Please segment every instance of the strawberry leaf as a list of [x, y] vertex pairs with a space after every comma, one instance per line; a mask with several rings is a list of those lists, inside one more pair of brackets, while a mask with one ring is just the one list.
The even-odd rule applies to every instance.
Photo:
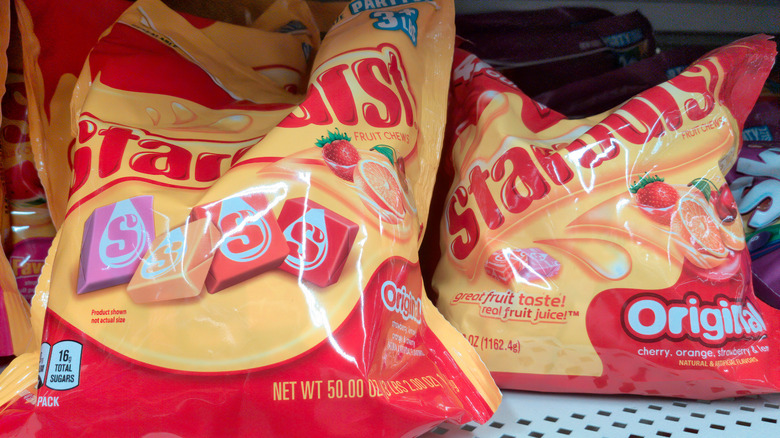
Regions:
[[391, 146], [385, 145], [377, 145], [371, 148], [371, 150], [374, 150], [386, 156], [392, 165], [395, 165], [395, 150]]
[[712, 192], [711, 183], [712, 182], [705, 178], [696, 178], [689, 184], [693, 187], [701, 191], [707, 201], [709, 201], [711, 197]]
[[318, 140], [315, 143], [316, 146], [321, 148], [328, 144], [333, 142], [337, 140], [344, 140], [348, 142], [352, 139], [345, 133], [340, 132], [338, 128], [335, 128], [335, 133], [328, 130], [327, 132], [327, 136], [323, 136]]
[[651, 183], [656, 182], [663, 182], [664, 178], [657, 176], [659, 175], [650, 176], [648, 171], [637, 181], [633, 182], [629, 188], [630, 193], [635, 194], [640, 190]]

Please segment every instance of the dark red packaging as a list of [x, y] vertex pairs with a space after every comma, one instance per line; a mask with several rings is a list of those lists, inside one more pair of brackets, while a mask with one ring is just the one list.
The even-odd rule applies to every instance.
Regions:
[[[572, 16], [566, 17], [559, 8], [517, 14], [517, 20], [513, 25], [504, 20], [497, 26], [490, 25], [486, 20], [461, 18], [459, 22], [468, 22], [467, 26], [457, 27], [458, 35], [471, 43], [462, 46], [498, 70], [532, 97], [574, 81], [599, 75], [655, 54], [656, 46], [651, 24], [640, 12], [618, 15], [604, 14], [588, 9], [578, 12], [572, 9], [566, 9]], [[506, 11], [511, 18], [515, 13]], [[536, 21], [547, 24], [535, 25]]]
[[687, 46], [668, 50], [653, 56], [597, 76], [576, 81], [534, 96], [535, 100], [569, 117], [586, 117], [606, 111], [622, 103], [640, 92], [674, 77], [690, 64], [706, 52], [707, 48], [696, 46]]

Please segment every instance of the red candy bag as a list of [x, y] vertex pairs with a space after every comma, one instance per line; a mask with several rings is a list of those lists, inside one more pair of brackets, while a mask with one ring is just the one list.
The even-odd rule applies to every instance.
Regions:
[[[4, 363], [8, 357], [22, 354], [32, 348], [32, 333], [30, 321], [30, 306], [19, 293], [14, 274], [4, 251], [0, 256], [0, 364]], [[0, 1], [0, 48], [4, 48], [0, 56], [0, 94], [9, 92], [5, 87], [7, 74], [8, 60], [5, 50], [8, 46], [10, 37], [10, 5], [8, 1]], [[7, 238], [11, 225], [7, 207], [8, 190], [6, 185], [11, 182], [4, 179], [0, 185], [0, 231], [3, 238]], [[2, 107], [3, 115], [5, 115], [6, 108]], [[8, 245], [5, 241], [2, 245]]]
[[0, 129], [0, 148], [2, 152], [7, 202], [10, 215], [11, 231], [5, 245], [6, 253], [14, 271], [19, 291], [27, 301], [31, 301], [40, 272], [55, 232], [49, 213], [44, 192], [37, 171], [30, 141], [25, 84], [22, 72], [22, 53], [20, 37], [16, 17], [12, 16], [11, 36], [8, 53], [9, 61], [9, 71], [6, 83], [6, 92], [2, 100], [2, 125]]
[[757, 299], [751, 286], [750, 261], [740, 218], [724, 176], [734, 162], [741, 145], [741, 129], [771, 67], [776, 50], [774, 42], [757, 35], [711, 52], [675, 78], [642, 92], [615, 109], [591, 118], [570, 120], [529, 98], [502, 76], [468, 52], [456, 51], [452, 80], [449, 128], [438, 190], [440, 203], [432, 215], [442, 221], [437, 234], [432, 226], [427, 244], [441, 252], [420, 259], [438, 261], [432, 280], [441, 313], [461, 331], [482, 356], [500, 387], [538, 391], [624, 393], [707, 399], [780, 390], [780, 341], [777, 337], [780, 313]]
[[[235, 26], [177, 13], [155, 0], [139, 0], [127, 9], [94, 46], [74, 87], [69, 200], [36, 294], [49, 293], [42, 339], [36, 405], [26, 411], [30, 358], [15, 361], [10, 372], [24, 374], [7, 406], [5, 436], [94, 435], [117, 429], [128, 435], [213, 436], [416, 436], [443, 421], [487, 421], [501, 397], [475, 351], [440, 315], [425, 296], [417, 254], [443, 135], [446, 94], [452, 55], [454, 7], [451, 2], [424, 2], [385, 8], [353, 1], [319, 46], [319, 29], [291, 24], [273, 31]], [[297, 73], [308, 87], [289, 87], [290, 72]], [[291, 9], [306, 3], [287, 1]]]

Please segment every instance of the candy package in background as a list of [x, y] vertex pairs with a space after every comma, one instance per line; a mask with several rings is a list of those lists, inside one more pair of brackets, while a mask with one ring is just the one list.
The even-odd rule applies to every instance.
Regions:
[[[91, 436], [118, 429], [129, 435], [215, 436], [417, 436], [443, 421], [487, 421], [501, 397], [479, 356], [426, 298], [417, 255], [443, 139], [454, 38], [452, 2], [418, 2], [382, 9], [371, 3], [352, 2], [320, 43], [315, 21], [297, 20], [295, 31], [242, 27], [177, 13], [155, 0], [134, 1], [92, 47], [72, 90], [73, 142], [66, 151], [50, 151], [70, 157], [69, 198], [35, 295], [48, 295], [38, 371], [31, 380], [29, 354], [12, 363], [9, 373], [23, 373], [0, 421], [0, 436]], [[38, 387], [33, 407], [27, 396], [35, 379]], [[307, 3], [286, 1], [291, 12]], [[56, 165], [43, 159], [43, 175]]]
[[20, 355], [33, 348], [32, 332], [30, 320], [30, 305], [18, 291], [13, 272], [6, 257], [0, 253], [0, 358]]
[[571, 120], [536, 102], [471, 53], [456, 50], [451, 89], [450, 119], [432, 220], [441, 224], [437, 234], [432, 221], [423, 249], [435, 247], [439, 254], [421, 254], [421, 260], [438, 260], [432, 282], [439, 310], [475, 346], [501, 388], [559, 392], [625, 393], [708, 399], [780, 390], [778, 325], [780, 313], [755, 297], [751, 287], [750, 260], [739, 215], [724, 176], [738, 156], [741, 127], [759, 93], [776, 53], [775, 42], [757, 35], [710, 52], [676, 77], [641, 93], [611, 111], [589, 118]]
[[[32, 334], [30, 320], [30, 306], [19, 293], [14, 278], [14, 274], [4, 253], [0, 253], [0, 362], [4, 362], [6, 357], [19, 355], [32, 348]], [[6, 94], [5, 86], [8, 64], [6, 49], [9, 43], [10, 33], [10, 2], [0, 0], [0, 93]], [[4, 239], [10, 232], [10, 219], [8, 215], [5, 184], [0, 184], [0, 229]], [[2, 109], [3, 115], [6, 109]]]
[[[469, 42], [462, 47], [478, 56], [520, 87], [531, 97], [582, 79], [596, 76], [651, 56], [655, 54], [656, 46], [651, 23], [638, 11], [626, 14], [615, 15], [608, 11], [596, 8], [552, 8], [540, 10], [520, 11], [504, 11], [489, 13], [459, 15], [456, 19], [457, 34]], [[504, 18], [495, 20], [498, 14]]]
[[780, 141], [780, 95], [773, 96], [769, 95], [759, 99], [746, 121], [745, 128], [743, 131], [743, 140], [748, 141], [765, 142]]
[[534, 96], [533, 99], [570, 118], [586, 117], [610, 110], [643, 91], [668, 80], [677, 75], [690, 64], [708, 51], [705, 47], [685, 46], [667, 50], [602, 74], [569, 83], [555, 89]]
[[[70, 125], [70, 100], [77, 77], [89, 52], [99, 37], [132, 2], [122, 0], [88, 0], [66, 3], [50, 0], [25, 0], [16, 2], [22, 39], [29, 133], [29, 141], [50, 212], [52, 222], [57, 229], [63, 219], [66, 208], [69, 184], [62, 181], [70, 181], [70, 169], [73, 160], [68, 151], [71, 143], [74, 139]], [[43, 163], [47, 163], [46, 173], [43, 168]]]
[[27, 109], [27, 101], [23, 73], [21, 40], [15, 14], [12, 14], [12, 22], [8, 52], [9, 69], [6, 81], [6, 92], [2, 100], [2, 124], [0, 128], [0, 146], [4, 176], [4, 183], [10, 219], [10, 232], [3, 245], [15, 275], [19, 291], [27, 301], [31, 301], [40, 272], [55, 232], [49, 213], [44, 192], [36, 168], [30, 140]]
[[727, 179], [744, 226], [747, 244], [752, 259], [753, 281], [756, 293], [775, 308], [780, 308], [780, 270], [777, 269], [780, 246], [780, 202], [774, 201], [780, 198], [780, 142], [745, 141], [735, 165], [727, 175]]

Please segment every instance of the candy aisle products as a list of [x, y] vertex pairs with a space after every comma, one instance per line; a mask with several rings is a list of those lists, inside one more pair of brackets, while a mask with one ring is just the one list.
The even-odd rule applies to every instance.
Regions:
[[597, 76], [654, 55], [656, 46], [652, 27], [647, 18], [637, 11], [625, 14], [615, 15], [603, 9], [584, 7], [571, 7], [524, 11], [505, 11], [459, 16], [457, 20], [457, 34], [466, 40], [463, 47], [478, 56], [520, 87], [530, 97], [564, 86], [569, 83]]
[[691, 46], [684, 46], [663, 51], [655, 55], [593, 77], [586, 78], [572, 82], [555, 89], [533, 96], [534, 100], [570, 118], [586, 117], [610, 110], [643, 91], [671, 79], [708, 51], [705, 47]]
[[[32, 348], [32, 333], [30, 321], [30, 305], [19, 292], [13, 271], [4, 251], [0, 256], [0, 357], [19, 355]], [[8, 59], [4, 49], [8, 47], [10, 36], [10, 3], [6, 1], [0, 1], [0, 48], [4, 48], [0, 57], [0, 82], [3, 86], [0, 91], [6, 92], [5, 88], [8, 65]], [[8, 215], [7, 204], [8, 191], [6, 184], [0, 184], [0, 228], [5, 239], [10, 231], [10, 219]], [[4, 104], [3, 112], [7, 111]]]
[[44, 192], [38, 175], [30, 142], [27, 99], [23, 74], [22, 50], [19, 31], [15, 14], [12, 14], [9, 45], [7, 52], [9, 69], [6, 81], [6, 91], [2, 99], [2, 123], [0, 127], [0, 149], [2, 153], [3, 179], [6, 196], [6, 204], [10, 228], [4, 237], [3, 246], [14, 271], [19, 291], [27, 301], [31, 301], [43, 263], [55, 233], [47, 206]]
[[731, 198], [726, 200], [736, 214], [741, 215], [747, 245], [752, 261], [751, 265], [753, 278], [753, 285], [757, 296], [773, 307], [780, 308], [780, 273], [776, 268], [780, 245], [780, 211], [774, 199], [778, 198], [778, 169], [780, 169], [780, 143], [767, 141], [745, 141], [745, 145], [740, 152], [736, 164], [726, 176], [731, 192]]
[[[777, 329], [780, 313], [757, 298], [751, 285], [750, 260], [743, 233], [743, 226], [724, 176], [734, 163], [741, 144], [741, 130], [776, 56], [775, 42], [759, 34], [708, 53], [672, 79], [642, 92], [609, 112], [583, 119], [569, 119], [528, 97], [512, 83], [468, 51], [456, 51], [452, 77], [449, 128], [433, 217], [441, 226], [423, 246], [432, 245], [439, 254], [422, 254], [421, 260], [438, 260], [432, 280], [438, 308], [464, 335], [482, 356], [500, 387], [553, 392], [626, 393], [709, 399], [779, 390]], [[516, 252], [534, 247], [546, 254], [546, 268], [534, 267], [527, 255]], [[504, 269], [495, 264], [502, 255]]]
[[[16, 376], [14, 387], [1, 390], [5, 411], [0, 414], [0, 436], [99, 436], [110, 430], [134, 436], [392, 436], [417, 436], [443, 421], [487, 421], [497, 407], [501, 395], [477, 354], [426, 298], [417, 255], [441, 148], [454, 37], [452, 1], [414, 1], [392, 6], [370, 2], [351, 2], [321, 42], [313, 21], [301, 20], [274, 30], [221, 23], [175, 12], [156, 0], [139, 0], [128, 6], [92, 45], [78, 78], [71, 82], [73, 143], [51, 153], [70, 157], [68, 200], [61, 208], [57, 233], [35, 297], [47, 294], [39, 363], [23, 354], [0, 379]], [[44, 159], [44, 172], [59, 172], [67, 168]], [[293, 11], [307, 3], [285, 1]]]

